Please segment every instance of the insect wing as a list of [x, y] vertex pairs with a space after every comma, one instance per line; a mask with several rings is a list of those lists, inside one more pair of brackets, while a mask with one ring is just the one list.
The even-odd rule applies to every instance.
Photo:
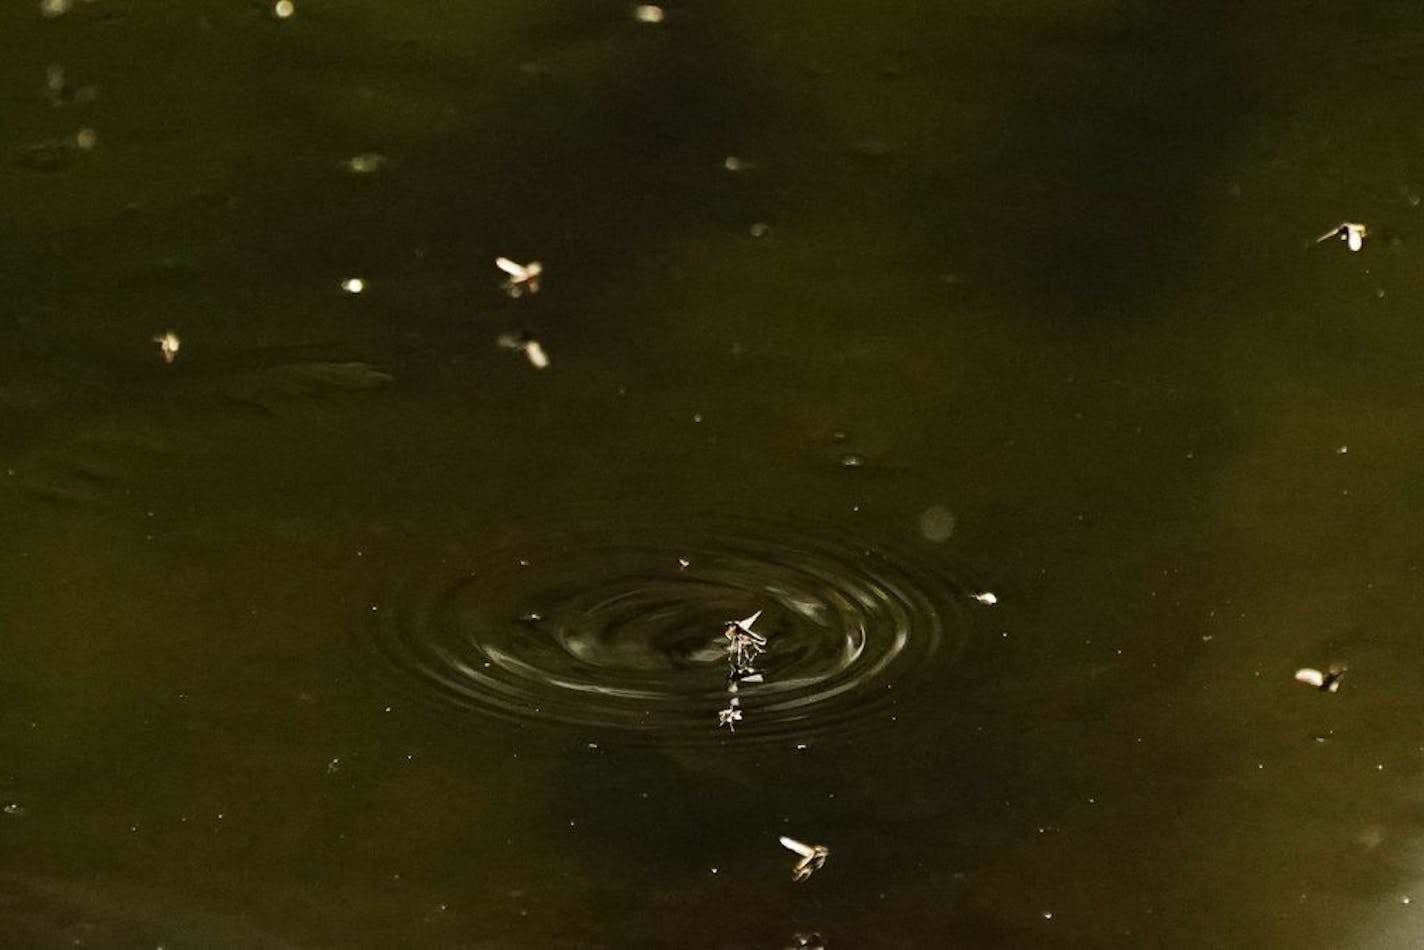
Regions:
[[495, 265], [516, 280], [527, 279], [528, 273], [527, 269], [508, 258], [498, 256], [495, 260]]
[[804, 859], [810, 859], [815, 855], [816, 849], [809, 845], [787, 836], [782, 836], [778, 839], [782, 846], [802, 857]]

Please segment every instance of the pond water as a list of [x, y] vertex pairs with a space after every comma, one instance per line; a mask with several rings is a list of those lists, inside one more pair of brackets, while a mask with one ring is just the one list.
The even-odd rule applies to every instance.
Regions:
[[[679, 4], [647, 23], [625, 2], [429, 5], [298, 0], [285, 18], [263, 4], [50, 0], [1, 11], [0, 283], [0, 942], [13, 946], [628, 948], [1003, 946], [1404, 946], [1424, 940], [1424, 661], [1420, 331], [1424, 25], [1412, 4], [1048, 3]], [[759, 656], [729, 660], [728, 621], [758, 613]], [[824, 866], [799, 883], [781, 836], [831, 849]], [[495, 258], [543, 264], [537, 283], [508, 286]], [[1297, 668], [1347, 668], [1334, 693], [1295, 681]], [[1344, 221], [1368, 227], [1359, 251], [1328, 235]]]

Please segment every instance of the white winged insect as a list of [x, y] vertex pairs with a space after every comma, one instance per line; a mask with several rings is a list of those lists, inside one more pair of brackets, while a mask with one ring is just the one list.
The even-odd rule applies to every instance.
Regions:
[[1302, 668], [1297, 670], [1294, 676], [1295, 680], [1323, 691], [1333, 693], [1338, 691], [1341, 679], [1346, 671], [1347, 667], [1337, 664], [1330, 666], [1324, 671], [1313, 668]]
[[1369, 231], [1363, 223], [1343, 222], [1318, 237], [1314, 243], [1320, 243], [1337, 237], [1345, 241], [1351, 252], [1358, 252], [1362, 247], [1364, 239]]
[[181, 342], [177, 334], [171, 330], [152, 338], [153, 342], [159, 344], [161, 354], [166, 364], [172, 364], [181, 346]]
[[795, 853], [801, 858], [793, 868], [793, 880], [797, 882], [803, 882], [823, 866], [830, 853], [829, 848], [823, 845], [809, 845], [787, 836], [782, 836], [778, 839], [782, 846]]
[[549, 359], [540, 342], [527, 331], [519, 333], [508, 333], [500, 335], [495, 342], [500, 348], [523, 352], [533, 367], [537, 369], [547, 368], [549, 364]]
[[501, 288], [511, 297], [517, 298], [523, 295], [526, 291], [531, 294], [539, 292], [539, 279], [542, 272], [542, 264], [536, 260], [522, 265], [510, 259], [502, 256], [495, 259], [496, 266], [508, 275]]

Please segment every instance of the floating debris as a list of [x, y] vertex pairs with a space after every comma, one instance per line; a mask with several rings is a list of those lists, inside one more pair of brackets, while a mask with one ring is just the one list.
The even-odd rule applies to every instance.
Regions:
[[770, 225], [764, 222], [758, 222], [750, 225], [749, 232], [752, 237], [759, 239], [765, 237], [770, 231]]
[[1347, 669], [1344, 665], [1331, 665], [1324, 671], [1313, 668], [1302, 668], [1297, 670], [1294, 675], [1296, 681], [1312, 686], [1322, 691], [1333, 693], [1338, 691], [1340, 681]]
[[739, 621], [730, 621], [723, 632], [728, 641], [727, 649], [730, 663], [729, 678], [735, 682], [737, 678], [756, 673], [752, 665], [757, 656], [765, 652], [766, 638], [752, 630], [752, 626], [761, 615], [762, 611], [756, 613]]
[[541, 344], [526, 330], [517, 334], [513, 333], [503, 334], [497, 338], [496, 343], [501, 348], [523, 352], [531, 364], [537, 369], [543, 369], [549, 366], [549, 359]]
[[990, 591], [978, 592], [970, 596], [977, 602], [984, 605], [995, 605], [998, 601], [997, 595]]
[[723, 635], [727, 638], [728, 669], [726, 690], [730, 697], [727, 708], [719, 711], [719, 727], [725, 725], [735, 733], [735, 722], [743, 720], [739, 694], [741, 683], [759, 684], [764, 682], [764, 676], [752, 666], [756, 658], [763, 653], [767, 640], [751, 628], [763, 612], [759, 611], [741, 620], [728, 621]]
[[88, 151], [93, 149], [98, 143], [98, 134], [94, 129], [85, 127], [77, 131], [74, 137], [74, 143], [77, 148], [82, 151]]
[[340, 286], [346, 292], [353, 295], [362, 293], [367, 288], [364, 279], [357, 277], [351, 277], [342, 280]]
[[11, 802], [0, 808], [0, 812], [8, 816], [15, 817], [23, 816], [26, 810], [24, 806], [16, 802]]
[[42, 15], [47, 18], [56, 18], [65, 14], [72, 8], [72, 0], [42, 0], [39, 4], [39, 9]]
[[387, 165], [390, 160], [384, 155], [377, 152], [367, 152], [350, 157], [342, 163], [344, 168], [352, 174], [371, 174], [379, 171]]
[[830, 853], [829, 848], [823, 845], [808, 845], [795, 839], [782, 835], [779, 840], [783, 847], [799, 855], [801, 859], [793, 868], [792, 876], [795, 882], [803, 882], [824, 865]]
[[737, 704], [734, 704], [718, 712], [719, 722], [719, 726], [727, 726], [731, 732], [735, 732], [735, 722], [741, 721], [743, 717], [742, 711]]
[[1364, 239], [1368, 232], [1366, 225], [1361, 223], [1343, 222], [1318, 237], [1314, 243], [1320, 243], [1337, 237], [1345, 241], [1352, 252], [1358, 252], [1362, 247]]
[[168, 331], [160, 335], [155, 335], [152, 340], [160, 345], [160, 351], [166, 364], [173, 364], [182, 342], [174, 331]]
[[753, 163], [735, 156], [727, 156], [724, 160], [722, 164], [723, 169], [729, 172], [735, 173], [749, 170], [755, 167]]
[[643, 4], [636, 7], [634, 11], [634, 17], [639, 22], [652, 24], [656, 24], [664, 22], [665, 16], [665, 12], [662, 7], [650, 4]]
[[295, 6], [292, 0], [279, 0], [272, 8], [272, 15], [278, 19], [286, 19], [291, 17], [295, 12]]
[[805, 934], [797, 932], [794, 936], [794, 944], [786, 948], [786, 950], [827, 950], [828, 945], [822, 935], [818, 931]]
[[496, 257], [495, 264], [509, 276], [501, 287], [511, 298], [520, 298], [526, 291], [531, 294], [539, 291], [539, 279], [542, 272], [542, 263], [535, 261], [521, 265], [506, 257]]

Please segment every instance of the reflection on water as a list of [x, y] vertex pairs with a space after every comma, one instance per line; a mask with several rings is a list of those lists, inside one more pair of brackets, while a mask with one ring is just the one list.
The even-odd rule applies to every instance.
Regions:
[[[1416, 11], [1382, 0], [1336, 9], [1124, 3], [669, 5], [654, 19], [627, 3], [435, 4], [149, 5], [50, 0], [1, 9], [0, 254], [0, 895], [0, 935], [22, 943], [491, 947], [777, 947], [814, 934], [829, 947], [1126, 945], [1385, 946], [1420, 942], [1420, 608], [1420, 203], [1424, 130], [1407, 95], [1421, 77]], [[735, 735], [716, 726], [727, 697], [724, 622], [755, 614], [767, 641]], [[822, 844], [836, 855], [807, 882], [792, 882], [780, 837]], [[1349, 666], [1336, 693], [1302, 688], [1295, 669]], [[1366, 226], [1363, 242], [1312, 242], [1339, 221]]]

